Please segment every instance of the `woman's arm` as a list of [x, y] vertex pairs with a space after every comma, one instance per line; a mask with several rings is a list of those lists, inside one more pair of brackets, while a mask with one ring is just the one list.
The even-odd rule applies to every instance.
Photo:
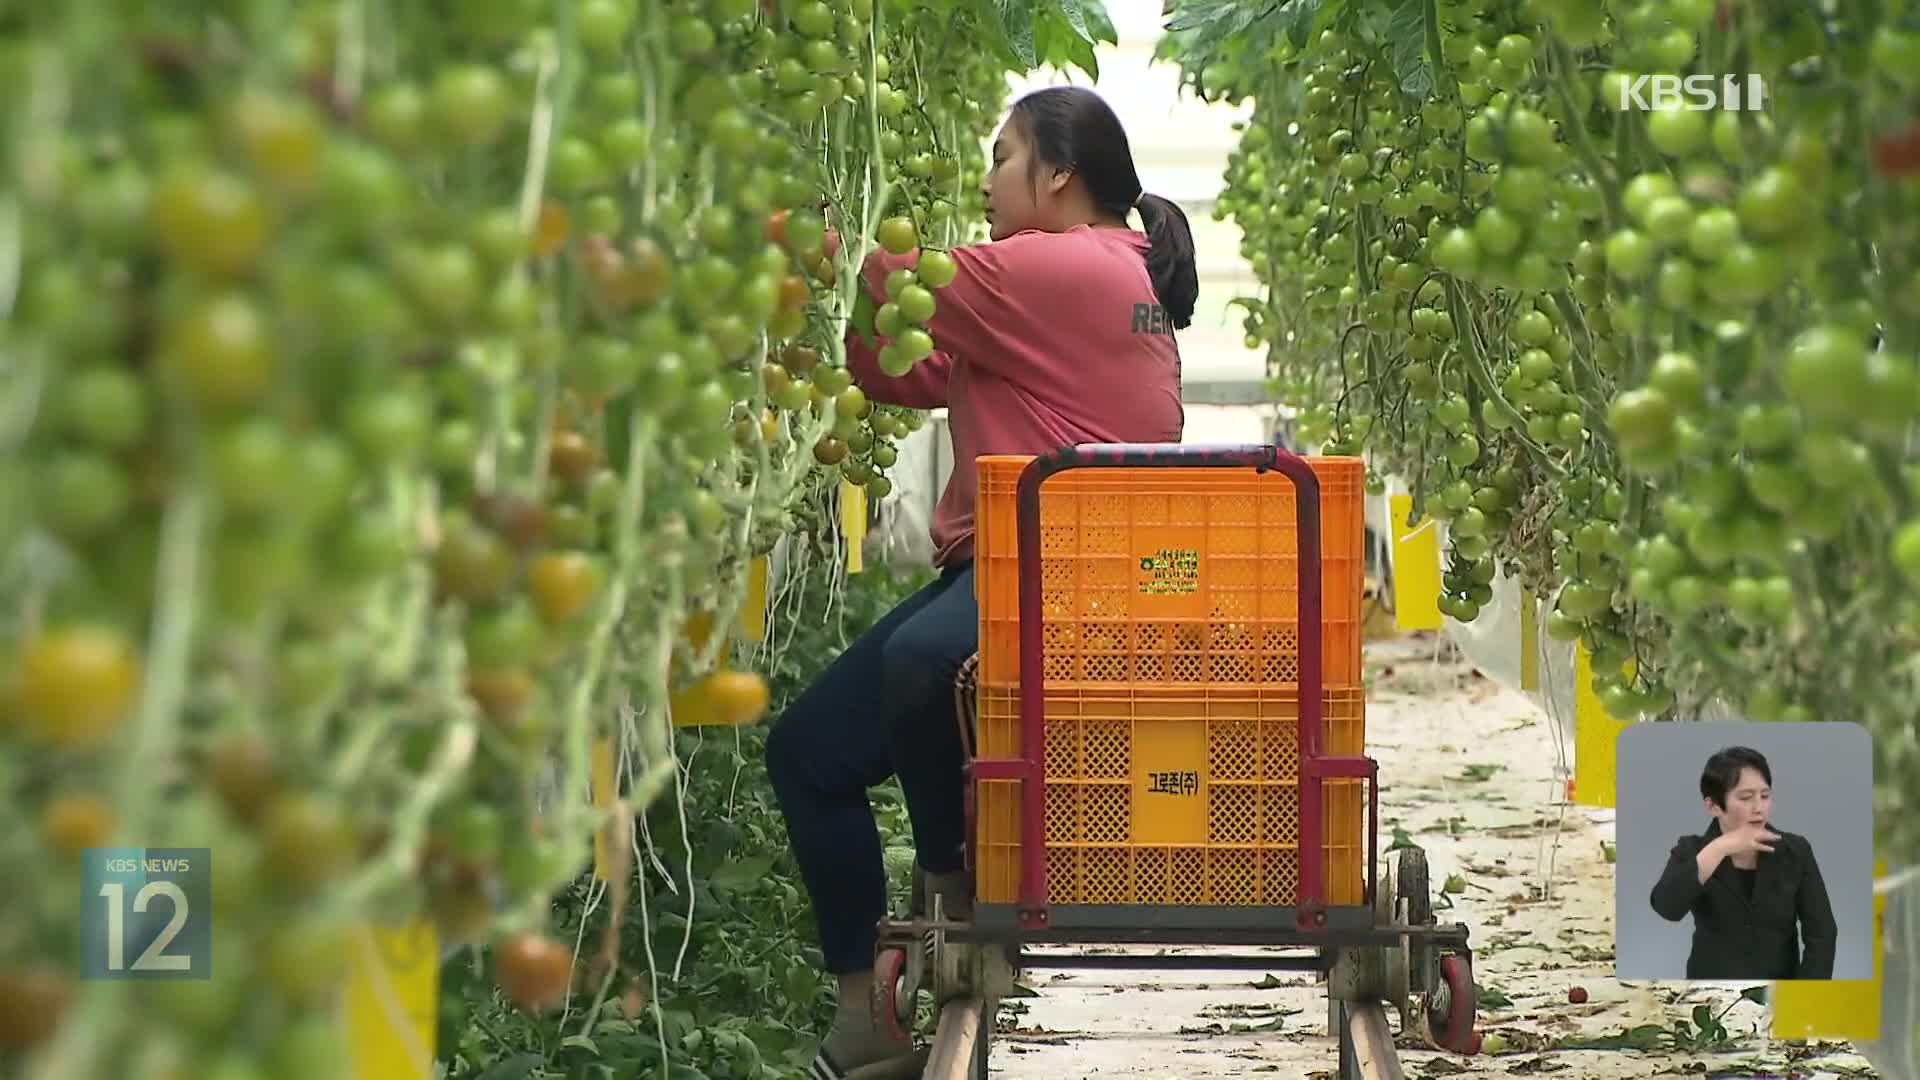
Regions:
[[1704, 889], [1704, 884], [1717, 866], [1721, 856], [1712, 844], [1700, 845], [1696, 837], [1684, 837], [1674, 846], [1661, 876], [1651, 891], [1650, 904], [1654, 911], [1668, 921], [1677, 922], [1684, 919]]
[[1803, 841], [1799, 846], [1805, 867], [1796, 896], [1796, 912], [1803, 942], [1803, 953], [1794, 975], [1794, 979], [1825, 980], [1833, 978], [1837, 939], [1837, 926], [1823, 878], [1810, 846]]
[[[1065, 318], [1062, 312], [1045, 310], [1046, 299], [1030, 294], [1039, 261], [1057, 257], [1058, 248], [1048, 248], [1042, 234], [1017, 234], [1002, 241], [947, 249], [955, 265], [954, 280], [933, 292], [936, 310], [925, 327], [941, 351], [968, 358], [969, 363], [1005, 376], [1017, 374], [1023, 352], [1017, 347], [1022, 326], [1031, 325], [1036, 318]], [[875, 303], [885, 303], [885, 279], [896, 269], [917, 267], [922, 252], [919, 248], [898, 256], [876, 248], [864, 263], [863, 276]]]

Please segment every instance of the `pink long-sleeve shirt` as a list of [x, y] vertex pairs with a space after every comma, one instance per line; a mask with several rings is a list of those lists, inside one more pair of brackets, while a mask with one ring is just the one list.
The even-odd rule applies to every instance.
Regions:
[[[1157, 301], [1145, 263], [1148, 238], [1131, 229], [1078, 226], [1063, 232], [1025, 231], [991, 244], [952, 249], [958, 272], [953, 282], [935, 292], [938, 305], [928, 328], [938, 349], [903, 377], [889, 377], [878, 368], [878, 354], [856, 329], [847, 335], [848, 366], [871, 400], [915, 408], [947, 407], [956, 466], [936, 507], [930, 529], [938, 566], [947, 567], [972, 560], [977, 483], [975, 460], [980, 455], [1038, 455], [1064, 445], [1106, 442], [1179, 442], [1183, 432], [1179, 355], [1170, 320]], [[864, 266], [864, 282], [876, 303], [884, 303], [884, 278], [895, 269], [917, 264], [918, 251], [895, 257], [877, 249]]]

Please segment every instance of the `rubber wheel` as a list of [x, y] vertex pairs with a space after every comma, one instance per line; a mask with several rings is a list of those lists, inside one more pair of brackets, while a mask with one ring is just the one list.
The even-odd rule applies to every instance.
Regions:
[[911, 1023], [914, 1006], [912, 995], [902, 993], [902, 980], [906, 970], [907, 956], [903, 949], [889, 948], [881, 952], [876, 960], [870, 1011], [876, 1026], [896, 1040], [903, 1041], [911, 1038]]
[[[1397, 918], [1400, 905], [1404, 901], [1406, 926], [1427, 926], [1434, 922], [1429, 870], [1425, 850], [1417, 847], [1402, 848], [1397, 854], [1394, 878], [1394, 907]], [[1415, 941], [1408, 941], [1405, 953], [1409, 994], [1417, 996], [1430, 992], [1437, 976], [1427, 947]]]
[[1460, 1054], [1471, 1054], [1477, 1006], [1477, 990], [1472, 975], [1470, 958], [1460, 954], [1448, 954], [1439, 960], [1439, 971], [1445, 990], [1444, 1012], [1434, 1007], [1442, 1004], [1437, 1001], [1430, 1003], [1428, 1019], [1428, 1042], [1437, 1049]]
[[1407, 904], [1407, 920], [1410, 925], [1423, 926], [1433, 923], [1431, 891], [1428, 866], [1424, 850], [1416, 847], [1402, 848], [1398, 853], [1394, 886], [1396, 906], [1398, 901], [1405, 900]]

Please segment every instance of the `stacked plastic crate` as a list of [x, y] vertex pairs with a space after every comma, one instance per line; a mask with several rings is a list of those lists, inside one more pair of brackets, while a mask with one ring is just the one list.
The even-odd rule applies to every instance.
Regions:
[[[1294, 905], [1298, 886], [1300, 825], [1298, 532], [1294, 487], [1284, 475], [1247, 469], [1128, 467], [1071, 470], [1049, 478], [1041, 488], [1047, 878], [1049, 904]], [[1021, 755], [1017, 483], [1030, 457], [979, 458], [977, 569], [981, 638], [975, 753], [984, 760]], [[1309, 458], [1321, 488], [1324, 703], [1323, 754], [1359, 755], [1364, 751], [1365, 703], [1360, 674], [1364, 467], [1358, 458]], [[1020, 889], [1020, 786], [1016, 780], [988, 780], [976, 792], [976, 895], [982, 903], [1013, 903]], [[1329, 904], [1360, 903], [1366, 844], [1363, 781], [1327, 782], [1324, 852]]]

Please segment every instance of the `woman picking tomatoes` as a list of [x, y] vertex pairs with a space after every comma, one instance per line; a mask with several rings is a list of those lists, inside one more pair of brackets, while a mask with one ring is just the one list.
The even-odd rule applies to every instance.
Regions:
[[[916, 852], [916, 895], [938, 895], [949, 916], [967, 917], [972, 889], [964, 865], [963, 753], [953, 709], [953, 679], [979, 642], [972, 567], [977, 455], [1038, 455], [1064, 445], [1094, 442], [1179, 442], [1183, 429], [1179, 355], [1173, 331], [1189, 325], [1198, 292], [1193, 242], [1185, 216], [1173, 202], [1143, 193], [1123, 127], [1106, 102], [1084, 88], [1055, 86], [1020, 98], [999, 132], [983, 187], [992, 242], [945, 252], [874, 253], [862, 270], [868, 301], [884, 303], [888, 274], [907, 267], [941, 290], [924, 322], [939, 350], [930, 352], [905, 329], [884, 349], [857, 330], [848, 335], [848, 364], [870, 400], [922, 409], [948, 408], [956, 463], [930, 526], [940, 578], [884, 616], [789, 707], [768, 738], [768, 767], [813, 905], [826, 967], [838, 979], [838, 1010], [812, 1068], [820, 1080], [913, 1050], [875, 1026], [870, 1007], [876, 924], [886, 913], [886, 875], [867, 790], [897, 774], [908, 804]], [[1128, 225], [1137, 209], [1145, 232]]]

